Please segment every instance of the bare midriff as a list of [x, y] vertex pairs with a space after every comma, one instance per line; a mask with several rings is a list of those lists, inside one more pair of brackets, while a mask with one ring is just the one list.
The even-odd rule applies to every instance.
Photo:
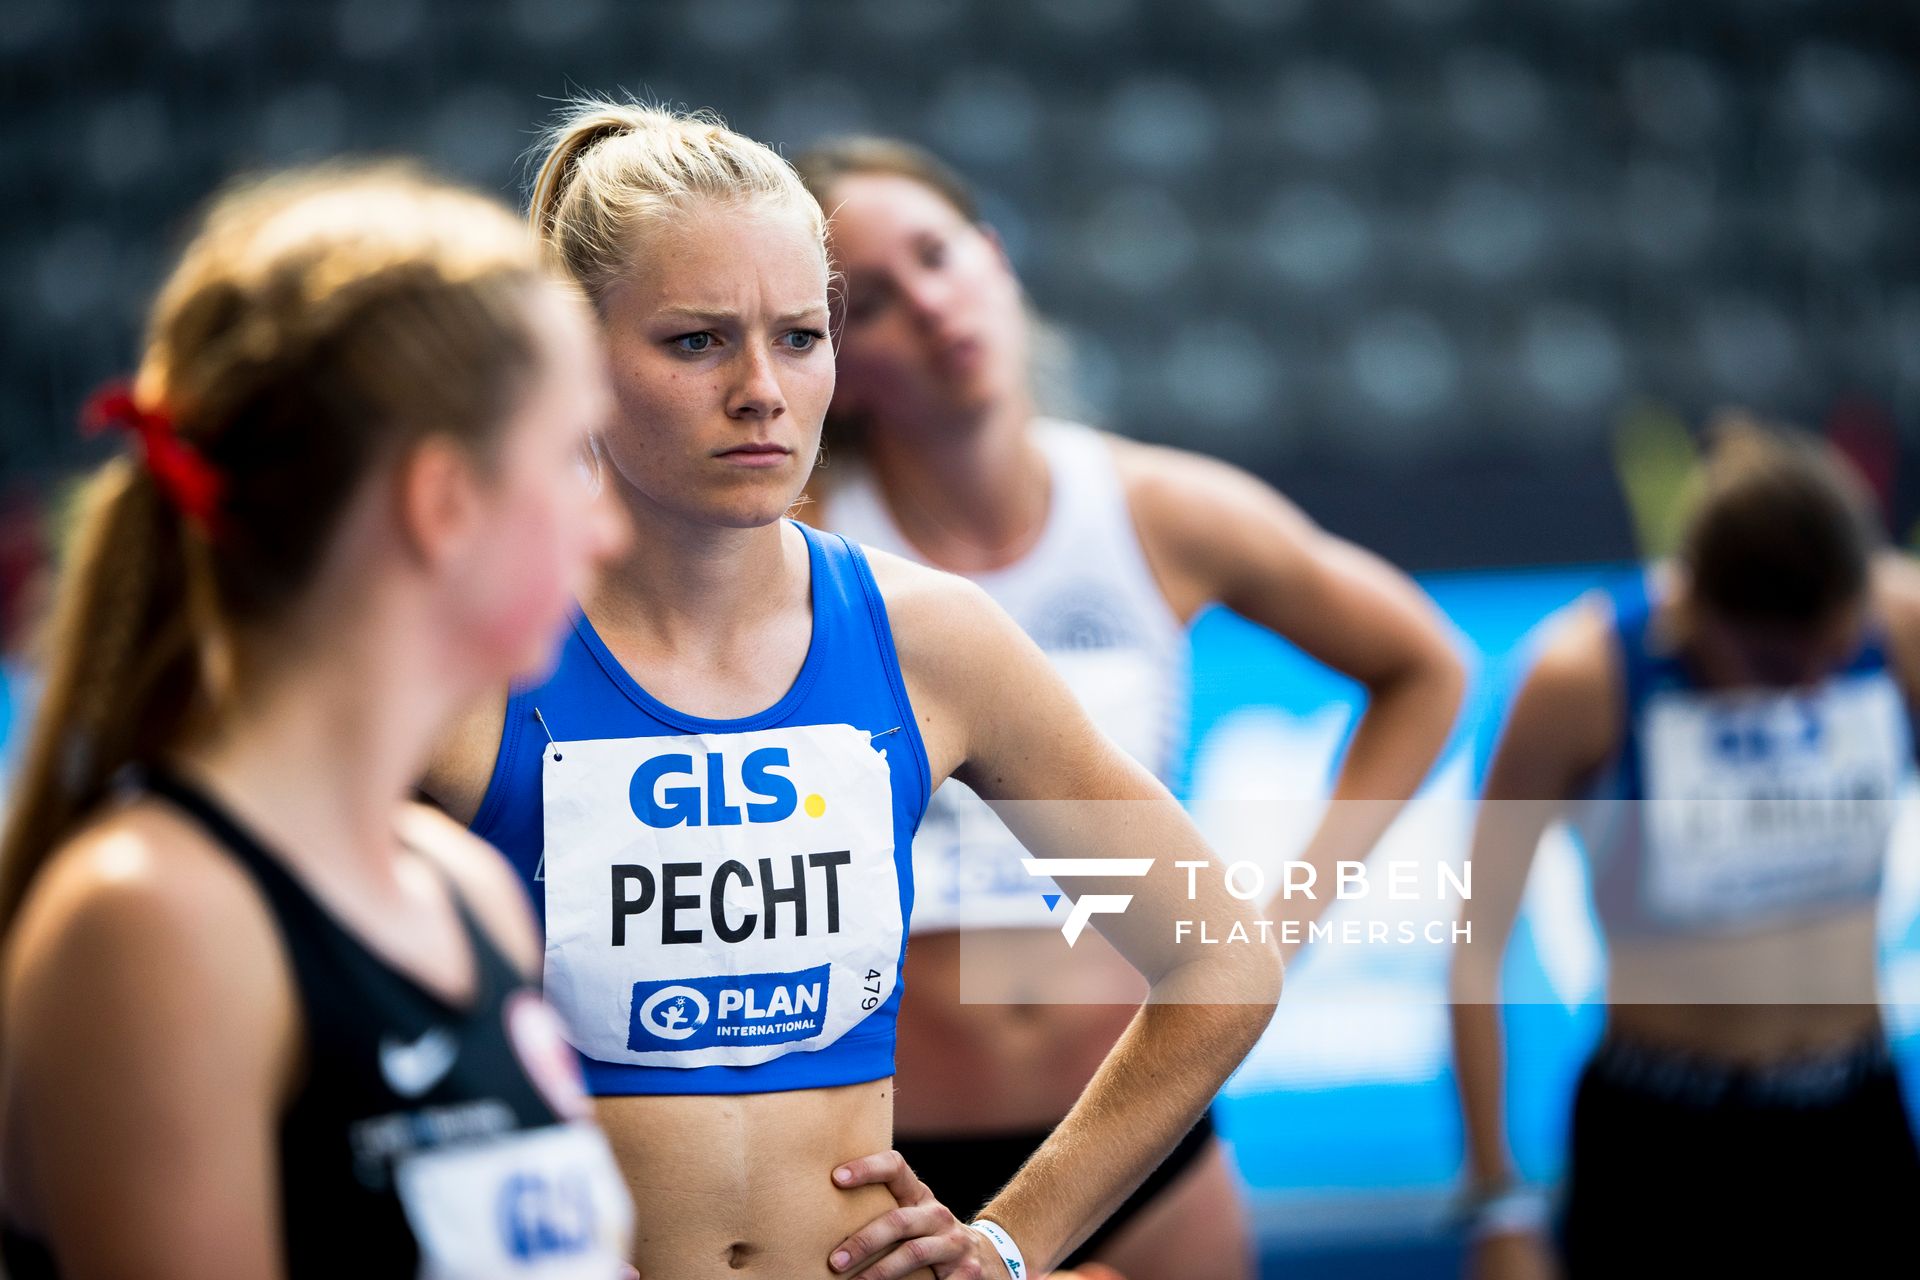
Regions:
[[911, 939], [896, 1053], [896, 1129], [903, 1135], [922, 1138], [1048, 1131], [1064, 1117], [1135, 1014], [1146, 986], [1132, 968], [1092, 930], [1077, 943], [1070, 973], [1062, 971], [1060, 936], [1050, 929], [917, 932]]
[[[770, 1093], [709, 1096], [604, 1097], [597, 1100], [596, 1112], [623, 1169], [636, 1206], [634, 1265], [644, 1280], [828, 1279], [836, 1275], [827, 1261], [836, 1244], [896, 1206], [893, 1196], [883, 1184], [842, 1191], [831, 1179], [840, 1163], [891, 1148], [892, 1080], [847, 1086]], [[913, 1280], [932, 1280], [930, 1269], [911, 1272]]]
[[1741, 1065], [1760, 1065], [1839, 1050], [1875, 1034], [1880, 1025], [1875, 916], [1871, 909], [1861, 909], [1801, 924], [1738, 937], [1611, 940], [1609, 1030], [1635, 1041]]

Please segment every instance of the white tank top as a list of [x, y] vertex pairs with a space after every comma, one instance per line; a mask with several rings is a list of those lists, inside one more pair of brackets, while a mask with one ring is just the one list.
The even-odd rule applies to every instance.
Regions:
[[[1154, 578], [1134, 526], [1110, 440], [1088, 426], [1042, 419], [1034, 427], [1050, 473], [1051, 492], [1046, 525], [1033, 549], [1016, 564], [968, 576], [991, 595], [1044, 651], [1102, 732], [1165, 781], [1170, 780], [1186, 736], [1189, 647], [1185, 626], [1170, 607]], [[958, 781], [948, 780], [935, 793], [913, 843], [915, 903], [910, 932], [999, 927], [1058, 927], [1065, 908], [1052, 881], [1028, 875], [1020, 860], [1025, 851], [978, 797]], [[900, 531], [870, 471], [857, 463], [836, 478], [824, 511], [833, 530], [868, 546], [925, 564]]]

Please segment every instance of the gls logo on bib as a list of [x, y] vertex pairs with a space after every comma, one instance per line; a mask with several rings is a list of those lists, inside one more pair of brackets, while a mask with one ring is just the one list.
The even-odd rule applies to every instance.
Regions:
[[[739, 772], [743, 790], [755, 800], [743, 806], [727, 803], [727, 760], [718, 751], [705, 755], [704, 811], [702, 788], [683, 784], [662, 785], [670, 779], [695, 776], [694, 756], [684, 753], [666, 753], [647, 760], [635, 770], [629, 787], [631, 805], [636, 817], [650, 827], [700, 826], [703, 818], [708, 826], [740, 825], [743, 820], [753, 823], [779, 822], [791, 816], [798, 805], [797, 787], [789, 777], [772, 770], [790, 768], [790, 754], [785, 748], [769, 747], [749, 752], [742, 760]], [[822, 797], [808, 796], [808, 814], [818, 817], [825, 807]]]
[[632, 1204], [603, 1135], [590, 1124], [559, 1124], [427, 1149], [400, 1158], [394, 1169], [396, 1190], [421, 1254], [420, 1276], [438, 1280], [598, 1280], [613, 1275], [631, 1241]]
[[752, 1065], [795, 1051], [825, 1049], [888, 1000], [894, 988], [904, 927], [893, 845], [892, 772], [868, 733], [843, 723], [730, 733], [566, 742], [543, 762], [547, 933], [546, 991], [582, 1051], [597, 1061], [648, 1066]]

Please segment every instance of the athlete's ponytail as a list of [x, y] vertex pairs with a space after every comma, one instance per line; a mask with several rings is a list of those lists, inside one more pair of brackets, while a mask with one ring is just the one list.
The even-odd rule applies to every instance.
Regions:
[[530, 204], [529, 219], [551, 256], [597, 304], [611, 285], [630, 274], [643, 251], [642, 236], [653, 225], [693, 213], [695, 201], [770, 200], [786, 204], [805, 219], [824, 249], [825, 221], [792, 167], [769, 147], [730, 129], [714, 115], [585, 98], [572, 104], [547, 134]]
[[566, 266], [578, 261], [591, 272], [618, 248], [598, 241], [601, 222], [578, 216], [561, 219], [562, 201], [576, 190], [574, 182], [581, 157], [604, 139], [620, 136], [640, 126], [644, 118], [641, 108], [596, 102], [579, 104], [552, 132], [548, 152], [536, 176], [529, 212], [535, 234]]
[[0, 919], [10, 919], [43, 855], [106, 788], [101, 761], [134, 759], [140, 740], [166, 740], [178, 730], [196, 687], [194, 646], [180, 601], [185, 597], [184, 559], [168, 545], [175, 535], [162, 499], [129, 458], [110, 461], [82, 492], [43, 650], [47, 671], [32, 739], [11, 791], [5, 859], [0, 865]]
[[145, 456], [110, 460], [84, 488], [43, 644], [47, 679], [0, 848], [0, 930], [8, 929], [39, 865], [89, 816], [125, 765], [159, 759], [216, 723], [273, 649], [270, 634], [307, 590], [345, 508], [376, 469], [428, 434], [452, 435], [484, 458], [537, 359], [527, 305], [544, 279], [537, 246], [511, 214], [488, 201], [397, 167], [294, 173], [237, 189], [217, 201], [155, 302], [140, 371], [121, 412], [158, 431], [218, 480], [204, 511], [183, 502], [148, 438]]

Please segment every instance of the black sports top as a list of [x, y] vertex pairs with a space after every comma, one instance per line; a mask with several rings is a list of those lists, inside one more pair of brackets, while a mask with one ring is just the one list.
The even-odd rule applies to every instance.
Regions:
[[[280, 1122], [279, 1163], [287, 1277], [537, 1277], [541, 1280], [612, 1280], [628, 1243], [632, 1209], [601, 1134], [579, 1118], [587, 1110], [574, 1058], [556, 1017], [474, 920], [458, 890], [448, 883], [475, 961], [475, 993], [466, 1005], [452, 1005], [378, 957], [313, 898], [284, 866], [207, 795], [177, 778], [155, 773], [144, 785], [194, 818], [251, 876], [276, 919], [304, 1015], [304, 1072]], [[59, 1276], [45, 1245], [8, 1230], [4, 1236], [6, 1267], [13, 1280]]]

